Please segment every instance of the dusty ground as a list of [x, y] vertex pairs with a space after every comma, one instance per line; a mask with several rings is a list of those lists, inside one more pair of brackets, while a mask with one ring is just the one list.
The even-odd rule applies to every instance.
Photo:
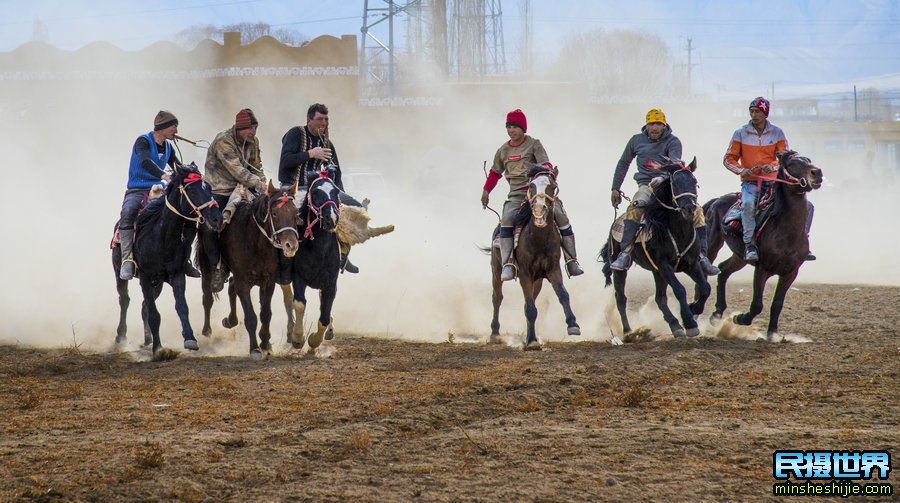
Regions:
[[[181, 358], [165, 362], [138, 362], [133, 354], [86, 354], [78, 349], [46, 350], [0, 346], [0, 500], [371, 501], [771, 501], [772, 453], [775, 449], [888, 449], [893, 453], [895, 489], [900, 446], [899, 288], [800, 285], [790, 294], [782, 318], [782, 331], [806, 337], [812, 342], [772, 344], [722, 336], [683, 340], [667, 338], [617, 347], [604, 343], [554, 343], [546, 351], [525, 353], [505, 346], [464, 343], [423, 344], [338, 335], [328, 358], [280, 354], [258, 363], [241, 358]], [[731, 296], [730, 306], [746, 306], [749, 291]], [[757, 319], [756, 329], [764, 329], [765, 317]]]

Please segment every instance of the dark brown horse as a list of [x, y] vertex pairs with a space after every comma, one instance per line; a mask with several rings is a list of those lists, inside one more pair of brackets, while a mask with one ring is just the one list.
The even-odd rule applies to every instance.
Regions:
[[[516, 219], [516, 228], [521, 228], [513, 255], [517, 265], [518, 277], [525, 299], [525, 314], [527, 322], [527, 336], [523, 347], [527, 350], [541, 350], [541, 345], [535, 333], [535, 323], [537, 316], [535, 301], [540, 292], [544, 278], [550, 282], [564, 311], [569, 335], [580, 335], [580, 329], [570, 306], [569, 295], [563, 284], [560, 262], [561, 237], [553, 218], [558, 186], [555, 180], [555, 172], [537, 164], [529, 172], [529, 184], [526, 199]], [[491, 342], [499, 341], [499, 309], [503, 299], [499, 248], [493, 248], [492, 253], [493, 317], [491, 325]]]
[[[220, 234], [223, 257], [233, 274], [229, 287], [230, 313], [222, 322], [227, 329], [237, 325], [236, 298], [240, 299], [244, 313], [245, 325], [249, 338], [250, 357], [254, 359], [262, 358], [262, 351], [271, 352], [271, 342], [270, 323], [272, 315], [271, 305], [280, 253], [290, 258], [297, 252], [299, 235], [297, 231], [298, 215], [293, 198], [296, 188], [285, 190], [276, 190], [270, 181], [267, 192], [258, 196], [252, 202], [238, 204], [230, 222]], [[204, 314], [203, 335], [211, 336], [210, 311], [213, 301], [210, 277], [212, 272], [206, 253], [202, 250], [198, 253], [203, 279], [202, 283]], [[260, 314], [259, 345], [256, 337], [257, 319], [250, 293], [253, 286], [259, 287]]]
[[[806, 259], [809, 249], [808, 237], [806, 233], [807, 205], [807, 193], [822, 186], [823, 172], [808, 159], [791, 150], [779, 155], [779, 166], [777, 178], [774, 182], [774, 200], [758, 234], [757, 242], [760, 258], [755, 267], [753, 287], [753, 298], [749, 312], [734, 315], [733, 320], [738, 325], [750, 325], [755, 317], [762, 311], [764, 286], [770, 277], [778, 274], [779, 278], [771, 306], [767, 337], [770, 341], [774, 340], [786, 293], [796, 278], [800, 267]], [[718, 265], [722, 272], [718, 275], [716, 308], [710, 320], [714, 323], [720, 321], [726, 307], [726, 282], [731, 275], [744, 267], [744, 245], [741, 235], [726, 230], [723, 221], [729, 209], [739, 198], [741, 194], [728, 194], [704, 204], [709, 232], [709, 259], [714, 260], [724, 241], [731, 250], [733, 256]]]
[[[700, 248], [694, 223], [694, 214], [697, 208], [697, 181], [693, 174], [696, 168], [696, 158], [688, 166], [680, 161], [671, 161], [658, 168], [665, 180], [654, 189], [654, 199], [645, 212], [645, 220], [652, 236], [643, 244], [636, 243], [632, 257], [637, 264], [653, 273], [655, 284], [655, 301], [675, 337], [696, 336], [700, 333], [695, 317], [701, 313], [710, 294], [711, 288], [699, 264]], [[627, 271], [611, 270], [610, 259], [620, 252], [620, 243], [611, 238], [599, 253], [604, 262], [603, 271], [607, 285], [614, 284], [616, 302], [625, 335], [632, 331], [626, 314], [627, 298], [625, 294]], [[676, 276], [677, 272], [686, 273], [695, 283], [695, 301], [689, 304], [686, 290]], [[683, 327], [668, 307], [666, 289], [671, 288], [679, 303]]]

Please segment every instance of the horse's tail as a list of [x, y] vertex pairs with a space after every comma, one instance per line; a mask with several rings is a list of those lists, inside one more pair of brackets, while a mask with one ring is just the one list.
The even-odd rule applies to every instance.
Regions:
[[610, 265], [609, 249], [610, 247], [608, 241], [602, 248], [599, 253], [598, 258], [604, 263], [602, 267], [602, 271], [604, 275], [605, 279], [605, 287], [609, 287], [612, 282], [611, 276], [612, 272]]
[[702, 207], [704, 214], [708, 213], [709, 209], [719, 198], [713, 198], [706, 202]]

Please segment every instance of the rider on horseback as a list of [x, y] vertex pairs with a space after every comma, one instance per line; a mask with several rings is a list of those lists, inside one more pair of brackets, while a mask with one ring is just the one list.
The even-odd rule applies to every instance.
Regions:
[[[263, 170], [260, 156], [259, 141], [256, 135], [258, 122], [252, 109], [244, 108], [236, 114], [234, 126], [219, 133], [208, 148], [204, 178], [211, 188], [213, 197], [221, 208], [225, 208], [232, 194], [241, 185], [262, 195], [267, 189], [267, 180]], [[218, 233], [211, 230], [202, 230], [203, 245], [210, 259], [210, 264], [214, 267], [211, 284], [214, 293], [222, 290], [228, 273], [221, 257]]]
[[[133, 145], [126, 192], [123, 201], [118, 229], [120, 241], [122, 262], [119, 277], [123, 280], [133, 279], [135, 272], [135, 263], [132, 254], [134, 239], [134, 226], [138, 214], [146, 202], [154, 185], [170, 181], [170, 174], [165, 170], [167, 166], [173, 169], [180, 162], [176, 155], [172, 142], [177, 132], [178, 120], [173, 114], [167, 111], [159, 111], [155, 118], [153, 131], [138, 137]], [[183, 240], [188, 249], [186, 256], [190, 257], [190, 247], [196, 233], [195, 228], [186, 228]], [[201, 277], [199, 273], [188, 260], [185, 265], [185, 275], [192, 277]]]
[[[519, 108], [507, 114], [506, 129], [510, 140], [502, 145], [496, 152], [481, 198], [482, 206], [487, 207], [489, 200], [489, 194], [504, 174], [510, 185], [510, 190], [503, 208], [500, 227], [500, 249], [502, 268], [501, 278], [504, 282], [516, 278], [515, 267], [510, 261], [514, 244], [514, 219], [525, 198], [529, 181], [527, 175], [533, 165], [542, 164], [549, 169], [553, 167], [544, 148], [539, 140], [525, 134], [527, 127], [526, 116]], [[561, 236], [561, 245], [566, 261], [566, 269], [569, 276], [576, 276], [584, 273], [577, 260], [574, 234], [561, 200], [557, 199], [554, 208], [554, 217]]]
[[[321, 169], [327, 168], [330, 176], [340, 190], [341, 204], [352, 206], [363, 206], [343, 191], [342, 174], [334, 145], [328, 137], [329, 127], [328, 109], [325, 104], [315, 103], [308, 108], [306, 126], [294, 126], [283, 135], [278, 177], [282, 187], [290, 187], [296, 182], [301, 190], [308, 186], [310, 175], [317, 175]], [[341, 269], [351, 273], [358, 273], [359, 269], [348, 260], [349, 245], [341, 243]], [[282, 259], [279, 269], [279, 284], [290, 284], [290, 261]]]
[[[611, 203], [617, 209], [622, 199], [621, 186], [624, 180], [631, 161], [637, 157], [637, 171], [633, 177], [638, 184], [638, 191], [632, 199], [625, 216], [621, 250], [616, 259], [609, 265], [612, 269], [621, 271], [630, 268], [632, 261], [630, 254], [644, 214], [644, 208], [653, 201], [653, 190], [664, 178], [656, 169], [656, 165], [665, 163], [665, 158], [680, 159], [682, 154], [682, 146], [680, 141], [672, 132], [661, 109], [651, 109], [646, 116], [646, 123], [642, 130], [630, 139], [616, 167], [612, 184]], [[719, 269], [712, 265], [707, 257], [708, 245], [705, 218], [701, 207], [697, 205], [694, 216], [694, 223], [700, 247], [700, 257], [699, 262], [704, 275], [715, 275], [719, 273]]]
[[[741, 218], [745, 248], [744, 261], [753, 265], [760, 259], [754, 236], [756, 225], [755, 215], [758, 195], [770, 187], [778, 172], [779, 162], [776, 155], [788, 151], [788, 142], [782, 129], [767, 120], [770, 109], [770, 102], [762, 97], [757, 97], [749, 104], [750, 122], [737, 129], [734, 133], [724, 159], [724, 166], [741, 177]], [[805, 230], [808, 236], [812, 221], [814, 208], [811, 202], [807, 202], [808, 214]], [[805, 260], [815, 260], [816, 256], [809, 252]]]

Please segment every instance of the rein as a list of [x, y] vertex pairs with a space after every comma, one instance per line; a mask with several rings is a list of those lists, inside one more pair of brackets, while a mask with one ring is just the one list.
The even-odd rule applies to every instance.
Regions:
[[[299, 234], [295, 226], [284, 227], [278, 230], [275, 229], [274, 224], [274, 218], [271, 218], [271, 208], [270, 206], [263, 221], [263, 225], [268, 221], [271, 234], [267, 233], [257, 220], [255, 214], [253, 214], [253, 220], [256, 225], [264, 237], [277, 249], [283, 249], [283, 245], [277, 240], [277, 237], [280, 233], [290, 231], [297, 235], [298, 240], [300, 239]], [[278, 200], [278, 204], [276, 205], [276, 209], [279, 209], [290, 200], [289, 196], [287, 194], [283, 194]]]
[[193, 202], [185, 189], [188, 185], [203, 181], [199, 174], [192, 173], [185, 179], [186, 183], [179, 185], [179, 191], [183, 199], [187, 201], [196, 217], [187, 216], [181, 213], [175, 206], [171, 204], [167, 195], [165, 199], [166, 207], [174, 213], [184, 219], [201, 225], [204, 221], [201, 211], [209, 207], [218, 207], [218, 203], [212, 198], [204, 204], [198, 206]]

